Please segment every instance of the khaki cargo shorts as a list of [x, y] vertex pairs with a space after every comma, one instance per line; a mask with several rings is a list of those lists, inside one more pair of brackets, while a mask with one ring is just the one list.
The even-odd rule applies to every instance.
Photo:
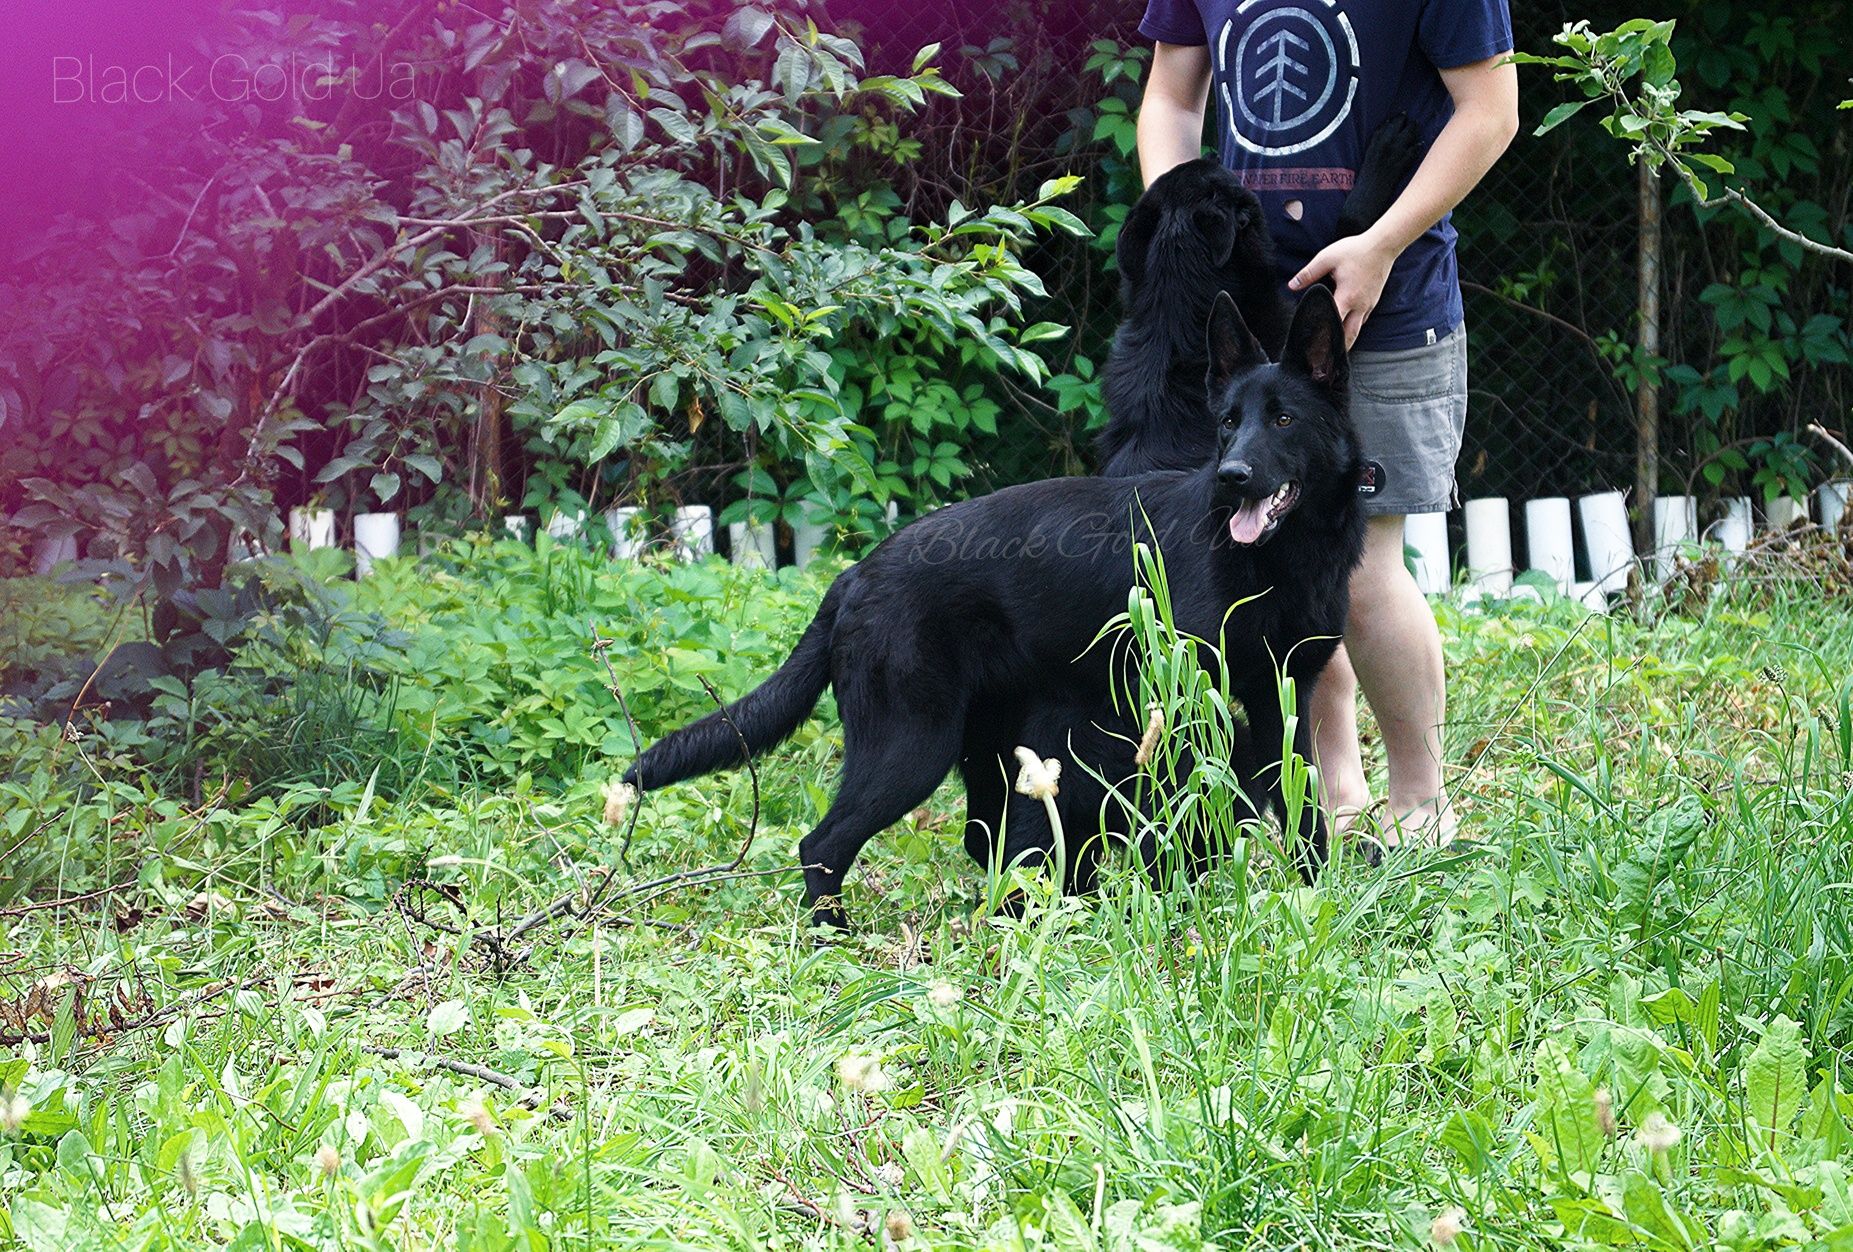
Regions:
[[1447, 511], [1457, 503], [1455, 467], [1462, 445], [1467, 406], [1467, 367], [1465, 322], [1434, 343], [1387, 351], [1360, 351], [1350, 354], [1349, 404], [1366, 467], [1359, 500], [1368, 515], [1401, 515]]

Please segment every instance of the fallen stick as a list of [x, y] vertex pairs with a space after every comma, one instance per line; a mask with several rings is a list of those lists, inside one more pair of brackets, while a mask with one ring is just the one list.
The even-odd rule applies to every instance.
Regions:
[[537, 1109], [547, 1102], [546, 1092], [540, 1087], [529, 1087], [514, 1077], [484, 1065], [393, 1047], [367, 1045], [362, 1049], [368, 1053], [388, 1060], [402, 1060], [414, 1065], [432, 1068], [481, 1081], [517, 1094], [523, 1107]]

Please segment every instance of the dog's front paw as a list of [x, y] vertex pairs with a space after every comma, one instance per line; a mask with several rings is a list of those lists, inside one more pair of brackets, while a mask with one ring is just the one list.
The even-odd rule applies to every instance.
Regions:
[[833, 895], [819, 897], [810, 902], [811, 914], [811, 926], [816, 929], [845, 933], [850, 929], [849, 918], [838, 897]]

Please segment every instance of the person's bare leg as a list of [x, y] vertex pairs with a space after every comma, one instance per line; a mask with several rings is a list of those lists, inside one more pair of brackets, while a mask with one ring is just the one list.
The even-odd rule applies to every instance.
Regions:
[[1335, 834], [1340, 836], [1351, 828], [1371, 802], [1368, 781], [1362, 759], [1357, 720], [1358, 681], [1345, 649], [1341, 644], [1321, 674], [1307, 714], [1313, 718], [1321, 798]]
[[1408, 817], [1417, 828], [1431, 824], [1434, 835], [1446, 836], [1451, 825], [1442, 787], [1441, 746], [1445, 714], [1445, 679], [1441, 641], [1432, 611], [1406, 567], [1403, 552], [1403, 518], [1396, 516], [1369, 519], [1364, 557], [1351, 581], [1351, 606], [1345, 648], [1337, 654], [1315, 690], [1313, 705], [1326, 801], [1330, 809], [1363, 807], [1367, 794], [1356, 730], [1355, 692], [1361, 687], [1381, 730], [1389, 769], [1389, 807], [1391, 819]]

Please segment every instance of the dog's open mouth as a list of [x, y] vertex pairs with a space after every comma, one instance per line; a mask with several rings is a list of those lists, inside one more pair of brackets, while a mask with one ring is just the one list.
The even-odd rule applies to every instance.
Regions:
[[1254, 546], [1268, 539], [1286, 514], [1297, 504], [1300, 494], [1299, 483], [1289, 480], [1268, 497], [1245, 501], [1231, 516], [1229, 530], [1232, 541], [1241, 546]]

